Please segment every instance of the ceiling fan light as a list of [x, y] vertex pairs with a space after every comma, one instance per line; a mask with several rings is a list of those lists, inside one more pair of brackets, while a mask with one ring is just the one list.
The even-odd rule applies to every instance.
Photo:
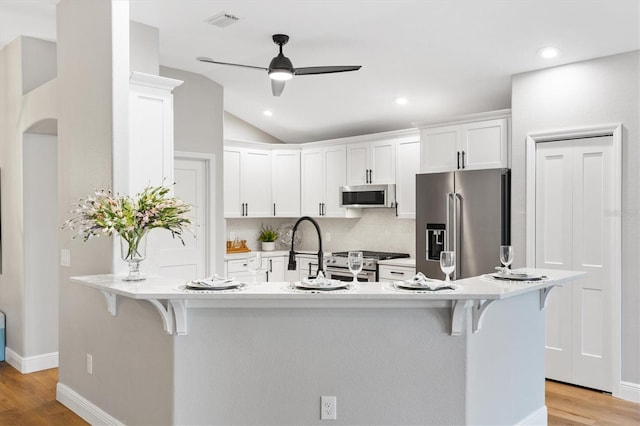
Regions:
[[269, 71], [269, 77], [274, 80], [283, 81], [289, 80], [293, 78], [293, 74], [292, 72], [288, 70], [275, 69]]

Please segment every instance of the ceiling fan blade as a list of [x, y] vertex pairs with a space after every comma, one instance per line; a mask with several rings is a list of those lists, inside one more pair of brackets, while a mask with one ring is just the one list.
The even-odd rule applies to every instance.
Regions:
[[213, 60], [213, 59], [205, 57], [198, 57], [197, 60], [204, 62], [216, 64], [228, 65], [233, 66], [262, 70], [267, 71], [267, 68], [248, 65], [239, 64], [222, 62]]
[[296, 68], [294, 72], [295, 75], [302, 75], [323, 74], [353, 71], [359, 70], [362, 66], [319, 66], [315, 67], [308, 67]]
[[280, 96], [285, 86], [285, 81], [277, 80], [271, 80], [271, 84], [273, 96]]

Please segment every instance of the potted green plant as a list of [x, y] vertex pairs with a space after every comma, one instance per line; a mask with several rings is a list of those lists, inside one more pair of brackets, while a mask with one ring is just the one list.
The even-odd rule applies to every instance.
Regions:
[[273, 251], [275, 248], [275, 243], [279, 236], [279, 232], [278, 228], [271, 225], [266, 225], [262, 224], [260, 229], [258, 233], [258, 239], [262, 244], [262, 251]]

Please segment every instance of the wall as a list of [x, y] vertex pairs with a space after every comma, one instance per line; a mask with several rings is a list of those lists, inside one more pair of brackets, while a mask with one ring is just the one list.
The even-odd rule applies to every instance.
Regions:
[[57, 155], [57, 137], [52, 135], [27, 134], [23, 138], [23, 197], [24, 233], [24, 255], [25, 345], [24, 356], [32, 356], [58, 352], [58, 238], [59, 221], [56, 209], [51, 207], [57, 205], [58, 190]]
[[160, 75], [184, 81], [182, 85], [178, 86], [174, 91], [174, 149], [178, 151], [211, 154], [215, 155], [215, 187], [213, 193], [212, 205], [215, 209], [215, 237], [213, 242], [216, 254], [215, 265], [215, 270], [223, 270], [223, 256], [225, 249], [223, 210], [223, 87], [201, 75], [167, 67], [160, 67]]
[[[47, 357], [48, 353], [57, 352], [57, 345], [53, 343], [52, 328], [38, 328], [37, 323], [43, 318], [29, 316], [31, 312], [46, 312], [47, 322], [55, 321], [55, 316], [51, 309], [50, 301], [35, 295], [41, 290], [55, 299], [57, 292], [57, 282], [55, 278], [45, 282], [27, 283], [25, 279], [25, 229], [32, 225], [24, 214], [23, 203], [23, 132], [36, 127], [55, 129], [55, 125], [40, 125], [54, 121], [57, 114], [55, 100], [56, 87], [55, 81], [41, 82], [42, 75], [54, 75], [55, 63], [51, 61], [51, 51], [55, 52], [55, 44], [29, 39], [26, 43], [22, 38], [18, 38], [0, 50], [0, 75], [0, 167], [2, 171], [2, 242], [4, 251], [3, 268], [0, 277], [0, 308], [7, 316], [7, 359], [14, 367], [23, 372], [52, 367], [57, 364], [57, 356]], [[39, 81], [39, 86], [23, 95], [23, 81]], [[39, 69], [33, 71], [22, 68], [25, 62]]]
[[640, 82], [640, 51], [621, 54], [513, 76], [512, 99], [512, 238], [516, 252], [514, 266], [523, 266], [525, 256], [526, 198], [525, 187], [525, 142], [527, 133], [619, 122], [623, 123], [622, 150], [622, 348], [621, 357], [623, 381], [640, 384], [640, 287], [637, 282], [640, 275], [640, 217], [640, 178], [638, 164], [640, 157]]
[[54, 42], [42, 40], [30, 37], [22, 37], [22, 46], [23, 50], [22, 59], [22, 91], [24, 95], [37, 87], [51, 80], [55, 79], [57, 73], [56, 54], [56, 47]]
[[[324, 251], [366, 250], [387, 251], [408, 253], [415, 258], [415, 219], [396, 219], [394, 209], [363, 209], [361, 218], [351, 219], [317, 218], [322, 234]], [[234, 232], [239, 239], [246, 239], [248, 247], [258, 250], [257, 233], [262, 223], [269, 224], [282, 227], [295, 224], [297, 218], [285, 219], [227, 219], [227, 240], [230, 232]], [[299, 228], [303, 235], [302, 245], [295, 249], [317, 251], [317, 242], [316, 231], [310, 223], [302, 223]]]
[[140, 23], [134, 21], [130, 21], [130, 47], [129, 58], [131, 71], [136, 71], [149, 74], [159, 75], [159, 32], [158, 28], [153, 27]]
[[224, 139], [228, 140], [249, 141], [253, 142], [276, 143], [283, 143], [283, 142], [258, 128], [232, 114], [225, 111], [224, 114]]
[[[69, 404], [74, 400], [68, 397], [75, 392], [127, 424], [160, 424], [162, 419], [170, 418], [173, 409], [171, 395], [173, 376], [171, 365], [173, 357], [172, 341], [158, 326], [159, 315], [150, 304], [118, 303], [118, 314], [114, 319], [106, 310], [103, 296], [97, 291], [74, 284], [69, 280], [70, 276], [110, 273], [113, 269], [114, 242], [112, 238], [96, 238], [84, 243], [80, 239], [71, 240], [71, 232], [60, 232], [59, 237], [60, 248], [71, 250], [71, 268], [59, 268], [60, 285], [59, 324], [60, 360], [58, 398]], [[64, 219], [69, 218], [69, 209], [77, 199], [85, 197], [97, 188], [114, 185], [112, 148], [128, 137], [129, 27], [128, 2], [62, 0], [57, 6], [58, 60], [58, 87], [60, 92], [58, 133], [59, 147], [59, 216]], [[86, 372], [86, 354], [93, 354], [93, 375]]]

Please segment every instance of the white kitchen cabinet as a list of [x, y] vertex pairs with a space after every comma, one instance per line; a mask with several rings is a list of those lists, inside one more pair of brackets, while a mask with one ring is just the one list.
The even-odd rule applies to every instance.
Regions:
[[140, 192], [147, 186], [169, 185], [173, 182], [174, 167], [173, 163], [174, 153], [173, 99], [172, 90], [183, 82], [182, 81], [159, 76], [136, 72], [132, 72], [130, 78], [129, 103], [129, 135], [128, 142], [115, 145], [119, 148], [114, 150], [114, 157], [118, 160], [113, 163], [119, 173], [114, 173], [114, 177], [127, 176], [127, 181], [120, 181], [116, 180], [115, 184], [121, 191], [131, 195]]
[[[240, 259], [225, 260], [225, 276], [229, 278], [233, 278], [240, 281], [247, 282], [252, 282], [254, 276], [248, 267], [248, 263], [246, 258], [238, 258]], [[267, 271], [263, 260], [261, 269], [257, 271], [255, 276], [257, 282], [267, 282]]]
[[420, 138], [417, 136], [408, 140], [399, 141], [396, 148], [396, 200], [397, 204], [396, 209], [398, 218], [415, 218], [416, 208], [416, 175], [420, 170]]
[[272, 150], [272, 188], [273, 216], [278, 217], [300, 217], [301, 192], [300, 155], [300, 150]]
[[386, 184], [395, 183], [395, 151], [396, 149], [395, 142], [391, 140], [380, 140], [380, 141], [352, 144], [347, 145], [347, 179], [348, 185], [381, 184]]
[[382, 265], [382, 263], [379, 267], [379, 282], [390, 281], [388, 282], [406, 280], [410, 279], [414, 277], [416, 273], [416, 268], [408, 266], [388, 265]]
[[282, 256], [280, 257], [272, 257], [264, 258], [262, 263], [263, 267], [266, 271], [267, 277], [268, 282], [285, 282], [286, 257]]
[[234, 147], [225, 147], [224, 152], [224, 218], [249, 217], [267, 217], [272, 216], [271, 189], [271, 152], [267, 150], [253, 149]]
[[[447, 171], [504, 168], [508, 168], [508, 152], [510, 119], [503, 110], [495, 113], [477, 114], [461, 118], [453, 124], [426, 125], [421, 127], [420, 133], [421, 139], [421, 172], [426, 173], [449, 172]], [[498, 118], [486, 119], [479, 118], [488, 118], [493, 115]]]
[[[285, 281], [285, 272], [286, 256], [273, 256], [265, 257], [263, 255], [261, 267], [256, 273], [256, 282], [281, 282]], [[227, 277], [247, 282], [252, 282], [253, 278], [253, 273], [249, 270], [246, 258], [230, 259], [225, 261], [225, 273]]]
[[358, 213], [354, 214], [353, 209], [345, 209], [340, 207], [339, 188], [346, 184], [346, 148], [343, 144], [323, 147], [303, 149], [301, 156], [302, 181], [301, 188], [301, 205], [302, 215], [317, 217], [354, 217]]

